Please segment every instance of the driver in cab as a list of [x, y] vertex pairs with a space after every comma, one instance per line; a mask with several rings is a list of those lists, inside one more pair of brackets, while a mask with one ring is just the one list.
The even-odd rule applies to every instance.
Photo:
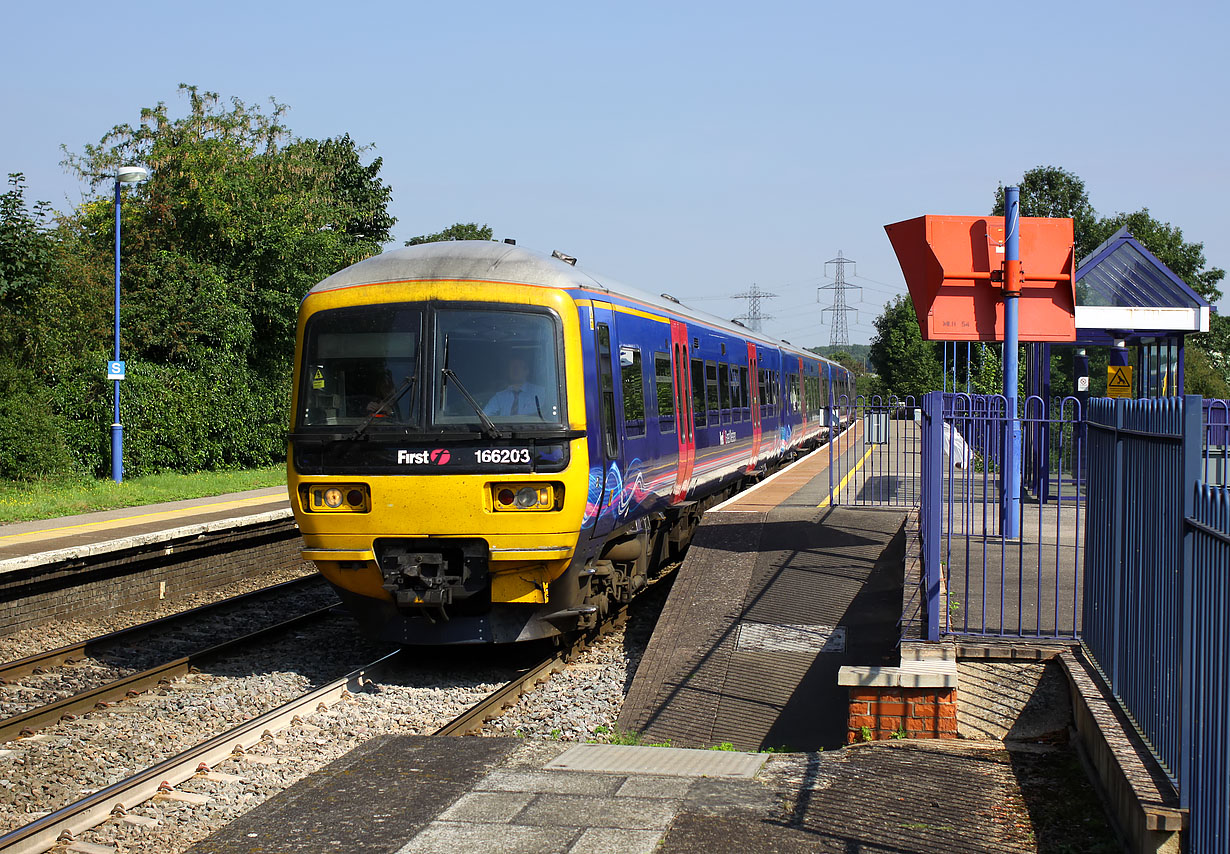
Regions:
[[541, 417], [544, 397], [544, 388], [528, 381], [529, 370], [526, 358], [519, 355], [512, 355], [508, 361], [508, 384], [492, 396], [484, 408], [484, 412], [489, 416], [526, 416]]

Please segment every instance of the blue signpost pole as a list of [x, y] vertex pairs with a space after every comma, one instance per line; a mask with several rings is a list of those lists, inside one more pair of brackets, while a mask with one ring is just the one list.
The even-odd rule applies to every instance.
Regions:
[[1005, 326], [1004, 349], [1004, 395], [1006, 400], [1008, 460], [1003, 472], [1004, 487], [1002, 524], [1004, 536], [1011, 539], [1019, 538], [1021, 530], [1021, 505], [1022, 451], [1021, 428], [1018, 416], [1018, 374], [1019, 300], [1022, 276], [1019, 239], [1020, 231], [1019, 187], [1008, 187], [1005, 191], [1005, 259], [1003, 289]]
[[[114, 317], [114, 361], [120, 362], [120, 246], [121, 236], [121, 183], [117, 175], [115, 186], [115, 234]], [[123, 480], [123, 430], [120, 418], [120, 379], [114, 379], [114, 403], [113, 422], [111, 426], [111, 458], [112, 480], [118, 483]]]

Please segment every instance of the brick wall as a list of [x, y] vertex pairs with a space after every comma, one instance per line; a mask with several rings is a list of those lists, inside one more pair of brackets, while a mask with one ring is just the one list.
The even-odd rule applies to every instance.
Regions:
[[105, 614], [160, 599], [160, 584], [165, 584], [164, 598], [169, 600], [230, 583], [260, 572], [300, 566], [302, 541], [297, 527], [291, 518], [123, 551], [29, 568], [0, 575], [0, 636], [52, 620]]
[[886, 739], [902, 734], [908, 738], [957, 738], [957, 690], [952, 688], [850, 687], [847, 743]]

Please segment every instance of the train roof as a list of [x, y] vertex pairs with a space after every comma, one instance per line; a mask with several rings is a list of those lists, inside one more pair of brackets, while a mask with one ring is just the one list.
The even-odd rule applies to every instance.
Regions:
[[758, 333], [740, 325], [665, 297], [644, 291], [587, 271], [555, 256], [513, 245], [491, 241], [443, 241], [384, 252], [343, 269], [315, 285], [308, 293], [317, 293], [342, 288], [396, 281], [443, 279], [529, 284], [571, 290], [596, 290], [651, 306], [666, 314], [696, 319], [740, 337], [754, 340], [800, 354], [831, 361], [790, 343]]

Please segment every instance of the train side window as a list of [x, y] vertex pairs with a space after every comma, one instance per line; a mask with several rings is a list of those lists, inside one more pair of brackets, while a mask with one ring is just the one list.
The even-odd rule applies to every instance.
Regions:
[[613, 377], [611, 361], [610, 333], [608, 325], [600, 323], [596, 326], [600, 385], [600, 405], [606, 452], [609, 458], [616, 458], [618, 454], [618, 445]]
[[731, 407], [730, 394], [729, 367], [727, 363], [719, 363], [717, 375], [719, 398], [719, 407], [726, 416], [726, 421], [731, 420], [728, 411]]
[[693, 414], [693, 418], [695, 426], [703, 426], [707, 424], [707, 418], [705, 396], [705, 387], [704, 364], [701, 359], [691, 359], [691, 379]]
[[767, 370], [763, 368], [759, 368], [758, 373], [759, 398], [762, 418], [766, 413], [766, 408], [768, 404], [768, 397]]
[[665, 353], [654, 353], [655, 377], [655, 389], [660, 432], [666, 433], [675, 431], [674, 420], [675, 416], [674, 393], [670, 356]]
[[750, 417], [750, 413], [746, 412], [750, 407], [748, 376], [749, 370], [747, 366], [739, 366], [738, 373], [739, 392], [741, 403], [741, 407], [745, 410], [744, 417]]
[[624, 346], [620, 348], [620, 364], [625, 422], [625, 431], [628, 436], [645, 436], [645, 406], [644, 385], [641, 355], [639, 348]]
[[[717, 366], [716, 362], [710, 360], [705, 362], [706, 405], [709, 411], [716, 414], [720, 409], [719, 403], [718, 374]], [[720, 416], [718, 420], [720, 424]]]

